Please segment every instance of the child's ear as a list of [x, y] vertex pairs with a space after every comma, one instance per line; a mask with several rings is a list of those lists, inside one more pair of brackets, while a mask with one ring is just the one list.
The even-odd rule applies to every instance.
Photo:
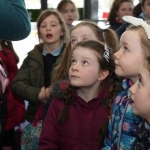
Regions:
[[107, 70], [103, 71], [101, 71], [98, 79], [99, 81], [103, 81], [109, 74], [109, 71]]

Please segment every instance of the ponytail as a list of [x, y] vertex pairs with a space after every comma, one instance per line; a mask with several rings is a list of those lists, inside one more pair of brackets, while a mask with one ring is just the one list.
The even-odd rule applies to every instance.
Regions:
[[68, 121], [69, 117], [69, 110], [68, 106], [73, 96], [74, 87], [73, 87], [70, 83], [66, 89], [65, 95], [64, 98], [64, 106], [59, 115], [58, 114], [57, 123], [63, 124]]

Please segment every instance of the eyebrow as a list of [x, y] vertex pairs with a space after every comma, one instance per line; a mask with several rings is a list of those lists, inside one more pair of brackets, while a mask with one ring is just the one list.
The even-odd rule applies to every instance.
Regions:
[[[85, 59], [89, 59], [87, 60], [93, 61], [91, 59], [87, 57], [82, 57]], [[74, 58], [76, 58], [72, 55], [71, 59]]]
[[127, 45], [129, 48], [130, 46], [128, 43], [124, 42], [122, 42], [122, 44]]

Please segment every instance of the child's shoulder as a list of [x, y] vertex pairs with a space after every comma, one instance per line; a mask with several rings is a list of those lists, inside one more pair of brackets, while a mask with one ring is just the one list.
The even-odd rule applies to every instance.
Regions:
[[64, 98], [65, 93], [66, 89], [69, 84], [70, 83], [66, 80], [61, 81], [63, 80], [56, 82], [55, 83], [51, 85], [51, 94], [53, 97], [61, 99]]

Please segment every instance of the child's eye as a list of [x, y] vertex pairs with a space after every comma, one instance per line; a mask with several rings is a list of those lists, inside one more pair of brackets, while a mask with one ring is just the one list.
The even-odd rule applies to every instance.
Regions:
[[124, 51], [128, 51], [128, 49], [125, 45], [124, 50]]
[[71, 39], [71, 43], [73, 44], [77, 43], [77, 40], [75, 39]]
[[45, 26], [46, 25], [42, 25], [41, 28], [44, 28]]
[[141, 78], [138, 78], [138, 85], [141, 85], [142, 83]]
[[57, 25], [53, 24], [52, 23], [52, 27], [55, 27]]
[[83, 61], [83, 65], [88, 65], [88, 62], [87, 61]]
[[83, 41], [87, 41], [88, 39], [89, 38], [85, 37], [84, 36]]
[[76, 62], [73, 58], [71, 61], [71, 64], [76, 64]]

